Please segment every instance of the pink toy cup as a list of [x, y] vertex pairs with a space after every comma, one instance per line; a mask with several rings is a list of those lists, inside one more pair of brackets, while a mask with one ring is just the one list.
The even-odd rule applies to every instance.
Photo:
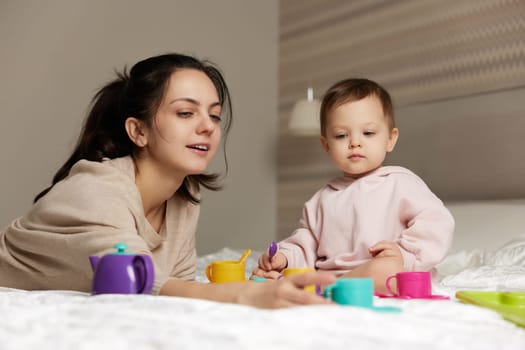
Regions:
[[[386, 280], [386, 286], [390, 293], [397, 297], [416, 298], [427, 298], [432, 297], [431, 272], [401, 272], [390, 276]], [[395, 279], [397, 283], [397, 293], [393, 291], [390, 285], [392, 279]]]

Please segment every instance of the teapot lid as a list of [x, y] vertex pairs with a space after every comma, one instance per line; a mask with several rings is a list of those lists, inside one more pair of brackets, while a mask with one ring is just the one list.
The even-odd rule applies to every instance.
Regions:
[[128, 249], [128, 245], [126, 243], [120, 242], [116, 244], [115, 243], [114, 247], [117, 251], [117, 252], [113, 254], [124, 255], [128, 255], [131, 253], [129, 253], [124, 250]]

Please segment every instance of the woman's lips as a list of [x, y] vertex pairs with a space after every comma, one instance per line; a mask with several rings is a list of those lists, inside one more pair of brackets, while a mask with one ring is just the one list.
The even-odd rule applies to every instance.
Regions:
[[208, 144], [203, 143], [199, 143], [197, 144], [192, 144], [185, 147], [189, 148], [192, 152], [199, 154], [200, 155], [206, 155], [208, 152], [210, 148], [210, 145]]

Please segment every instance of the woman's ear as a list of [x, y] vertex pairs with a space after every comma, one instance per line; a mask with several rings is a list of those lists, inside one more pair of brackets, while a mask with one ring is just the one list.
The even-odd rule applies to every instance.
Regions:
[[129, 138], [139, 147], [145, 147], [147, 144], [146, 128], [144, 127], [144, 123], [140, 120], [136, 118], [132, 117], [128, 117], [125, 122], [125, 128], [127, 132]]
[[397, 128], [393, 128], [390, 132], [390, 135], [389, 140], [387, 146], [387, 152], [392, 152], [397, 142], [399, 135], [399, 131]]

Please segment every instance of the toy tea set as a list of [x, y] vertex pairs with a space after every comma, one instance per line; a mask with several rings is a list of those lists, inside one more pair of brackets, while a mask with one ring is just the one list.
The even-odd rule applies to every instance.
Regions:
[[89, 258], [94, 273], [92, 289], [92, 294], [149, 294], [152, 290], [154, 279], [154, 269], [152, 259], [146, 255], [133, 254], [125, 251], [129, 247], [124, 243], [118, 243], [113, 247], [117, 250], [115, 253], [104, 255], [103, 257], [91, 256]]
[[505, 319], [518, 325], [518, 326], [525, 327], [525, 292], [511, 291], [502, 291], [498, 292], [492, 291], [458, 291], [456, 294], [456, 298], [462, 302], [476, 305], [494, 310], [500, 314]]
[[[154, 278], [154, 269], [151, 257], [141, 254], [135, 254], [125, 251], [129, 247], [124, 243], [118, 243], [114, 246], [117, 252], [101, 256], [90, 256], [89, 259], [94, 272], [92, 294], [148, 294], [152, 290]], [[315, 293], [342, 305], [350, 305], [370, 308], [377, 311], [390, 312], [397, 312], [401, 309], [390, 307], [378, 307], [373, 305], [373, 280], [369, 278], [340, 278], [334, 284], [325, 287], [322, 293], [320, 286], [313, 285], [304, 287], [308, 292]], [[416, 298], [435, 297], [430, 295], [430, 276], [425, 273], [401, 273], [390, 277], [387, 281], [387, 286], [393, 295], [378, 295], [382, 297]], [[228, 260], [214, 261], [207, 266], [205, 272], [208, 279], [211, 283], [223, 283], [239, 281], [245, 281], [245, 261], [252, 251], [248, 248], [238, 260]], [[312, 268], [286, 268], [283, 272], [284, 279], [290, 275], [316, 271]], [[396, 278], [400, 294], [395, 294], [390, 288], [389, 283], [391, 278]], [[273, 241], [269, 248], [270, 258], [277, 254], [277, 245]], [[260, 277], [251, 277], [252, 281], [266, 281]]]
[[[440, 295], [432, 295], [431, 289], [431, 276], [430, 272], [400, 272], [387, 278], [386, 285], [391, 294], [373, 293], [373, 280], [370, 278], [340, 278], [332, 285], [328, 286], [321, 292], [320, 286], [312, 285], [303, 288], [307, 291], [321, 295], [339, 304], [369, 307], [376, 309], [380, 311], [384, 309], [373, 307], [371, 303], [374, 295], [383, 298], [414, 299], [438, 299], [440, 300], [449, 299], [449, 297]], [[238, 261], [232, 260], [215, 261], [206, 267], [206, 275], [209, 281], [213, 283], [219, 283], [241, 281], [245, 281], [245, 268], [244, 261], [251, 252], [248, 248]], [[283, 270], [282, 277], [285, 278], [291, 275], [316, 271], [314, 268], [306, 268], [288, 267]], [[277, 252], [276, 244], [272, 242], [269, 248], [270, 260]], [[254, 276], [249, 280], [260, 282], [264, 282], [266, 278]], [[397, 292], [392, 289], [391, 283], [395, 278], [397, 286]], [[390, 307], [384, 310], [392, 311]]]
[[[430, 272], [401, 272], [386, 278], [386, 288], [392, 294], [374, 293], [373, 282], [372, 278], [340, 278], [333, 284], [325, 287], [323, 293], [318, 285], [306, 286], [305, 290], [320, 295], [341, 305], [347, 305], [367, 308], [379, 312], [400, 312], [401, 308], [386, 306], [375, 306], [373, 302], [374, 296], [383, 298], [414, 299], [447, 300], [447, 296], [432, 294], [431, 276]], [[102, 257], [90, 256], [89, 259], [94, 273], [92, 289], [92, 294], [149, 294], [152, 290], [154, 279], [154, 269], [151, 257], [145, 255], [126, 252], [128, 246], [124, 243], [118, 243], [114, 246], [117, 251]], [[525, 328], [525, 292], [460, 291], [455, 296], [460, 301], [492, 309], [501, 314], [503, 318]], [[211, 283], [223, 283], [237, 281], [245, 281], [245, 260], [251, 254], [251, 250], [247, 249], [238, 260], [232, 260], [214, 261], [206, 267], [205, 273]], [[305, 273], [316, 270], [312, 268], [286, 268], [283, 272], [283, 278], [294, 274]], [[277, 245], [273, 241], [269, 248], [270, 260], [277, 252]], [[261, 277], [251, 277], [252, 281], [266, 281]], [[396, 292], [391, 288], [392, 279], [396, 281]]]

